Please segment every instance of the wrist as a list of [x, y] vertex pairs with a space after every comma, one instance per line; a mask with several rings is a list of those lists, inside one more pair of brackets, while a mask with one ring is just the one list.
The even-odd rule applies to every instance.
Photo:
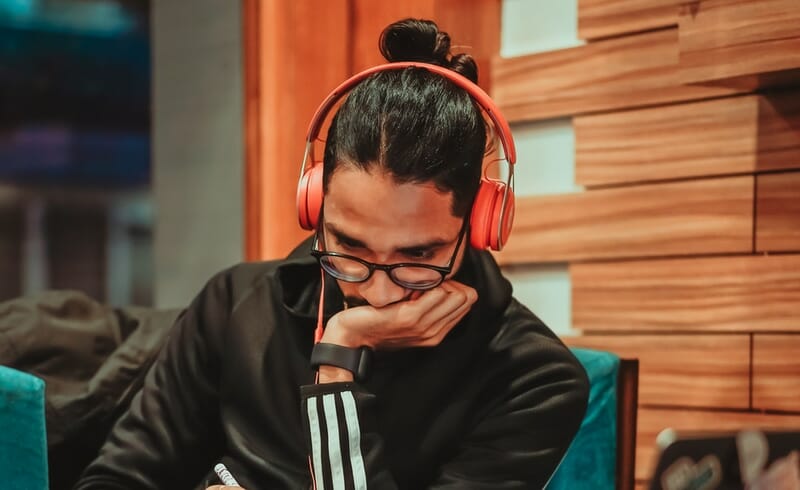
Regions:
[[354, 348], [358, 348], [362, 346], [372, 346], [358, 335], [356, 332], [349, 331], [341, 320], [337, 313], [327, 323], [322, 337], [321, 342], [339, 345], [345, 347]]
[[329, 365], [320, 365], [318, 369], [318, 376], [319, 374], [318, 382], [322, 384], [326, 383], [345, 382], [350, 382], [354, 381], [354, 377], [353, 373], [346, 369]]

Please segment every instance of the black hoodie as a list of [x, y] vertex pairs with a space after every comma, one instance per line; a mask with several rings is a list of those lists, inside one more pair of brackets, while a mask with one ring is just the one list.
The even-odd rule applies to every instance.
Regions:
[[[213, 277], [181, 317], [127, 413], [118, 422], [96, 460], [86, 470], [76, 489], [188, 489], [218, 483], [211, 468], [221, 461], [246, 489], [345, 489], [542, 488], [562, 458], [582, 420], [588, 397], [588, 382], [581, 364], [540, 320], [511, 296], [511, 288], [489, 253], [469, 250], [455, 279], [476, 288], [479, 298], [471, 311], [438, 346], [377, 353], [367, 382], [316, 385], [309, 361], [318, 306], [320, 271], [306, 244], [287, 260], [237, 265]], [[344, 301], [334, 280], [327, 278], [324, 309], [326, 319], [341, 309]]]

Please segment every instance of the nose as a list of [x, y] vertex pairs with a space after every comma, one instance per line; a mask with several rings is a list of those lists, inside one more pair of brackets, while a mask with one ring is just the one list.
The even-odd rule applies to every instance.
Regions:
[[403, 299], [407, 293], [406, 289], [394, 283], [391, 279], [386, 271], [380, 270], [376, 270], [370, 279], [360, 284], [359, 291], [360, 296], [372, 306], [378, 308], [394, 303]]

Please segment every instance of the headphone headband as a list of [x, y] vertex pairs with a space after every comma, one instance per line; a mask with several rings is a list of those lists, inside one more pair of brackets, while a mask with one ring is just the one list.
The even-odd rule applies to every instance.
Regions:
[[335, 104], [339, 100], [356, 85], [373, 74], [382, 71], [397, 70], [409, 67], [423, 68], [431, 72], [439, 74], [467, 92], [488, 115], [497, 130], [497, 134], [504, 151], [504, 155], [509, 164], [514, 164], [516, 160], [516, 150], [509, 125], [495, 104], [486, 92], [473, 82], [457, 72], [434, 64], [418, 62], [396, 62], [375, 66], [361, 72], [348, 79], [335, 88], [322, 103], [312, 119], [308, 129], [306, 143], [311, 144], [318, 136], [325, 118]]

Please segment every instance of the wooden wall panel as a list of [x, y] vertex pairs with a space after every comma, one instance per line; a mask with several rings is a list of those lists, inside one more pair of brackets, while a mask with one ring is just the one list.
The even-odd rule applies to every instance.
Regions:
[[756, 250], [760, 252], [789, 251], [800, 251], [800, 172], [761, 175], [757, 176], [756, 240]]
[[753, 177], [746, 176], [600, 190], [573, 194], [518, 198], [514, 231], [505, 250], [497, 256], [502, 263], [544, 262], [652, 256], [752, 252]]
[[[296, 207], [296, 188], [301, 165], [307, 128], [314, 111], [327, 94], [348, 75], [349, 2], [345, 0], [318, 2], [307, 0], [282, 0], [270, 1], [246, 0], [243, 9], [245, 56], [245, 92], [246, 184], [245, 207], [246, 259], [253, 260], [283, 257], [308, 234], [298, 226]], [[315, 18], [325, 18], [326, 22], [308, 22]]]
[[479, 84], [488, 91], [490, 76], [491, 60], [500, 50], [500, 26], [501, 0], [414, 0], [399, 2], [375, 2], [371, 0], [354, 0], [353, 5], [353, 51], [352, 68], [354, 73], [375, 65], [387, 62], [380, 53], [378, 47], [378, 39], [383, 29], [392, 22], [409, 17], [434, 20], [451, 38], [451, 51], [455, 53], [468, 53], [476, 59], [479, 69]]
[[433, 19], [435, 14], [435, 0], [418, 0], [379, 2], [371, 0], [353, 0], [352, 21], [352, 73], [356, 73], [372, 66], [386, 62], [379, 50], [379, 37], [384, 28], [392, 22], [408, 17]]
[[753, 172], [763, 169], [787, 168], [800, 165], [800, 92], [792, 93], [792, 98], [751, 95], [654, 108], [574, 117], [576, 155], [576, 183], [586, 186], [594, 186], [668, 179]]
[[559, 116], [574, 115], [714, 97], [736, 93], [737, 89], [720, 87], [682, 86], [678, 78], [678, 39], [677, 28], [658, 31], [595, 42], [582, 46], [549, 52], [510, 58], [495, 58], [492, 67], [492, 96], [509, 121], [519, 121], [543, 119]]
[[775, 410], [800, 412], [800, 335], [756, 334], [754, 338], [753, 359], [753, 408], [761, 410]]
[[796, 0], [704, 0], [690, 4], [684, 8], [679, 20], [680, 54], [680, 79], [685, 83], [717, 82], [752, 88], [777, 84], [785, 84], [800, 81], [800, 10]]
[[578, 0], [578, 33], [580, 38], [587, 40], [677, 25], [681, 2], [686, 0]]
[[435, 11], [435, 18], [439, 25], [449, 33], [452, 41], [451, 51], [455, 53], [467, 53], [473, 56], [478, 64], [479, 74], [479, 84], [485, 91], [490, 92], [492, 59], [500, 52], [500, 41], [502, 0], [436, 0]]
[[694, 407], [723, 407], [746, 409], [750, 407], [750, 336], [746, 334], [736, 335], [590, 335], [562, 338], [568, 345], [615, 352], [621, 358], [639, 359], [639, 383], [638, 396], [640, 404], [651, 405]]
[[585, 331], [739, 331], [744, 332], [777, 330], [800, 331], [800, 255], [777, 255], [680, 259], [587, 264], [570, 264], [573, 327]]
[[638, 430], [636, 460], [637, 464], [636, 473], [636, 480], [648, 480], [654, 471], [657, 454], [655, 440], [657, 435], [664, 429], [669, 427], [679, 431], [736, 431], [746, 428], [777, 429], [791, 428], [795, 429], [800, 428], [800, 415], [772, 415], [749, 412], [732, 412], [681, 410], [672, 410], [640, 407], [638, 414]]

